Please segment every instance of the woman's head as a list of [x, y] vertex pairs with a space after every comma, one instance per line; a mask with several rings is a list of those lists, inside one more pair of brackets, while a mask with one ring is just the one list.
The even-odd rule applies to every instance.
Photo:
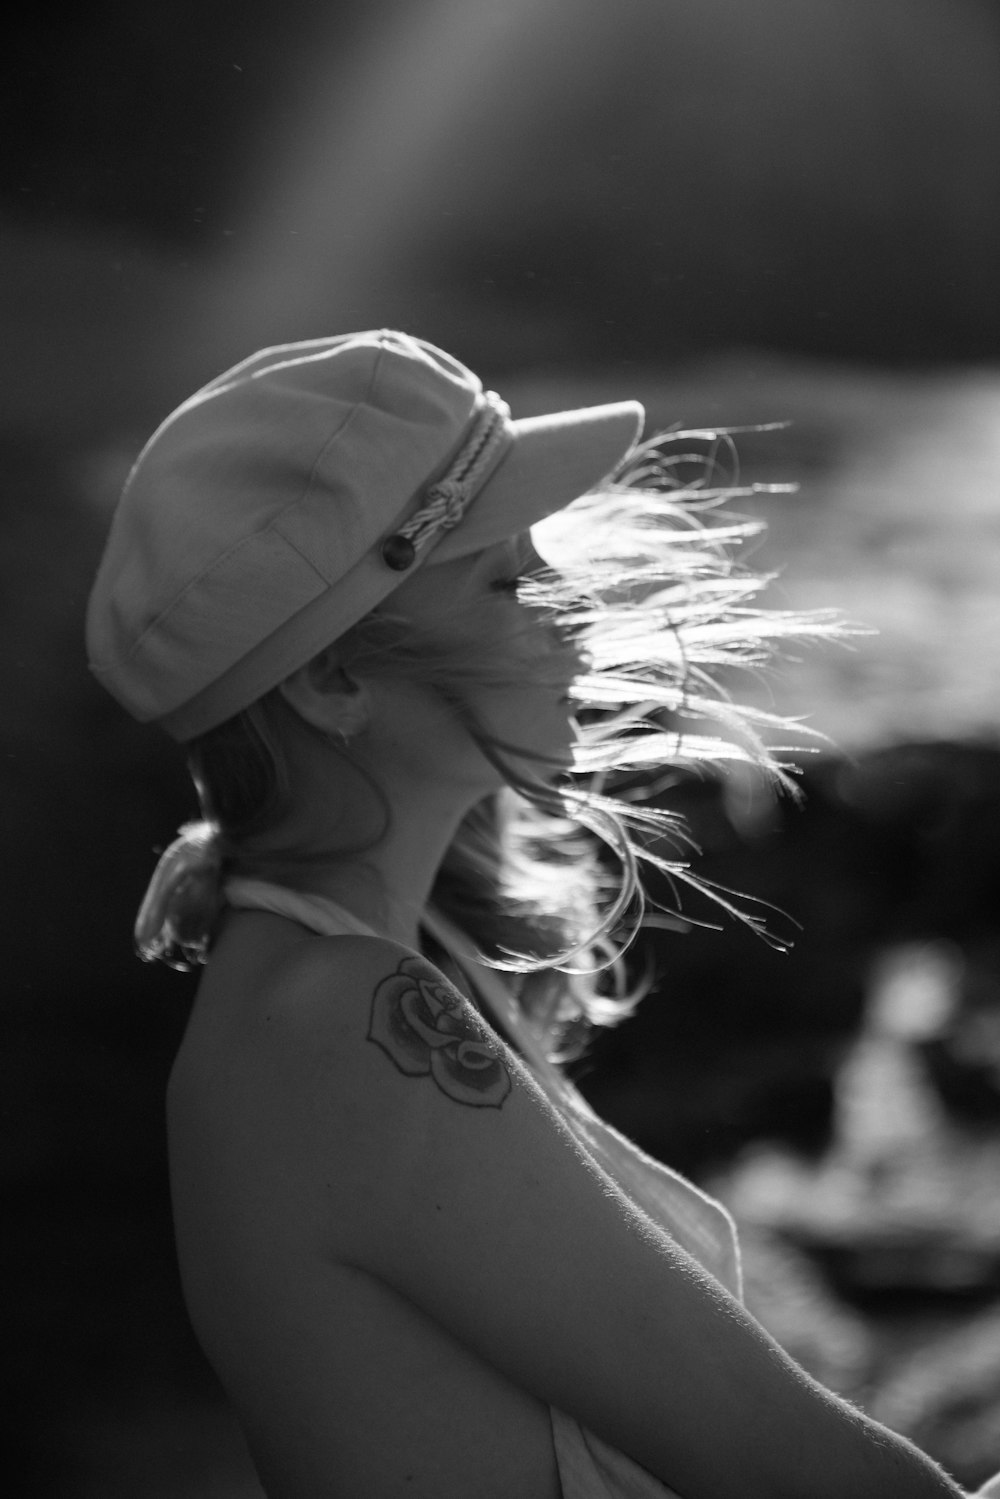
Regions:
[[[137, 930], [145, 956], [204, 957], [210, 929], [201, 893], [176, 922], [168, 912], [191, 867], [195, 884], [218, 856], [243, 855], [289, 816], [311, 751], [341, 758], [344, 785], [367, 786], [338, 831], [344, 851], [372, 845], [394, 813], [380, 778], [405, 768], [425, 790], [433, 777], [462, 780], [471, 810], [450, 849], [435, 892], [498, 966], [530, 971], [560, 966], [576, 994], [576, 1012], [603, 1019], [621, 1006], [601, 1000], [590, 974], [617, 930], [626, 947], [642, 913], [641, 863], [658, 872], [662, 888], [697, 880], [668, 840], [679, 831], [672, 815], [643, 801], [644, 784], [667, 768], [748, 761], [788, 781], [758, 736], [781, 721], [732, 703], [732, 668], [758, 669], [783, 637], [837, 633], [829, 615], [783, 613], [754, 606], [763, 579], [736, 570], [730, 553], [757, 528], [718, 509], [738, 492], [719, 483], [717, 434], [676, 434], [633, 447], [642, 409], [631, 402], [518, 422], [456, 360], [406, 335], [379, 332], [267, 350], [213, 382], [171, 416], [143, 451], [125, 490], [91, 600], [87, 633], [96, 674], [130, 710], [187, 742], [207, 815], [224, 836], [182, 838], [153, 884]], [[620, 864], [618, 878], [596, 853], [596, 832]], [[568, 761], [588, 778], [558, 778]], [[551, 566], [539, 571], [531, 540]]]
[[[531, 579], [544, 576], [547, 568], [527, 533], [466, 558], [457, 558], [408, 577], [388, 601], [244, 711], [191, 742], [188, 754], [206, 817], [220, 826], [229, 855], [252, 859], [287, 834], [297, 818], [300, 829], [310, 825], [304, 814], [320, 800], [332, 812], [318, 838], [326, 853], [355, 852], [361, 839], [373, 845], [392, 819], [393, 809], [418, 799], [467, 808], [504, 786], [506, 762], [544, 786], [572, 765], [576, 734], [570, 688], [587, 663], [576, 644], [543, 609], [530, 607], [520, 596]], [[311, 853], [300, 833], [300, 857]]]
[[164, 422], [139, 456], [118, 508], [88, 609], [88, 640], [92, 665], [101, 682], [138, 718], [157, 721], [179, 740], [191, 740], [248, 707], [393, 595], [410, 576], [509, 539], [604, 479], [634, 442], [643, 412], [632, 402], [516, 422], [469, 370], [431, 344], [383, 330], [266, 350], [214, 380]]
[[[587, 664], [577, 644], [546, 609], [525, 602], [525, 589], [548, 572], [527, 533], [468, 556], [415, 572], [379, 609], [333, 649], [346, 676], [367, 692], [369, 733], [391, 753], [400, 727], [406, 728], [399, 752], [414, 759], [417, 775], [431, 779], [436, 773], [465, 780], [471, 789], [497, 790], [497, 770], [477, 745], [507, 746], [508, 754], [545, 779], [549, 770], [570, 767], [575, 739], [570, 688]], [[346, 710], [358, 701], [356, 696], [341, 703]]]

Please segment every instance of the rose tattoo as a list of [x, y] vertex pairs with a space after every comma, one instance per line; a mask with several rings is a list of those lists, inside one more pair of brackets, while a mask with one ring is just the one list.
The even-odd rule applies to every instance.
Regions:
[[511, 1089], [510, 1075], [500, 1056], [472, 1017], [459, 994], [423, 959], [416, 956], [403, 960], [394, 974], [381, 981], [374, 992], [368, 1037], [386, 1053], [400, 1071], [408, 1076], [430, 1076], [442, 1092], [457, 1102], [476, 1107], [500, 1108]]

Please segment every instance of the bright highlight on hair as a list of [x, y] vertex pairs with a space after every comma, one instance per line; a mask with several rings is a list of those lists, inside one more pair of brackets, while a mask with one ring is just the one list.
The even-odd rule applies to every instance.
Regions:
[[[642, 868], [653, 870], [676, 892], [687, 883], [778, 946], [750, 902], [701, 880], [691, 867], [692, 848], [680, 817], [647, 801], [666, 771], [723, 771], [734, 763], [753, 766], [780, 788], [795, 791], [780, 735], [805, 741], [808, 732], [765, 710], [739, 703], [731, 695], [735, 674], [765, 668], [783, 641], [836, 638], [846, 631], [831, 611], [793, 612], [762, 608], [756, 600], [770, 578], [740, 570], [733, 553], [763, 525], [729, 513], [725, 505], [753, 491], [718, 483], [719, 434], [677, 433], [641, 444], [606, 484], [533, 528], [532, 536], [549, 566], [516, 582], [528, 636], [543, 616], [587, 664], [570, 689], [579, 723], [572, 773], [556, 775], [541, 759], [486, 735], [466, 701], [469, 691], [523, 684], [526, 670], [544, 680], [545, 658], [535, 651], [512, 661], [510, 645], [481, 624], [482, 598], [453, 600], [464, 626], [429, 639], [393, 614], [391, 596], [338, 642], [346, 670], [425, 683], [450, 703], [509, 787], [473, 810], [464, 822], [439, 874], [433, 901], [478, 944], [482, 961], [508, 973], [524, 1016], [553, 1056], [570, 1052], [586, 1025], [611, 1023], [630, 1011], [645, 988], [626, 983], [623, 957], [648, 915]], [[270, 696], [190, 745], [192, 767], [225, 874], [239, 871], [253, 837], [288, 804], [279, 733]], [[197, 882], [187, 881], [196, 903], [172, 928], [186, 936], [169, 951], [163, 910], [147, 911], [145, 954], [180, 963], [205, 960], [216, 911], [205, 908]], [[205, 839], [204, 824], [190, 834]]]

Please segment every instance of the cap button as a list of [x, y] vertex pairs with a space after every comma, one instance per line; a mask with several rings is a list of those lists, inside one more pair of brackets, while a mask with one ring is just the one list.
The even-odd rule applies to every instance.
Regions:
[[381, 548], [381, 555], [387, 566], [396, 571], [405, 571], [412, 565], [416, 558], [416, 550], [412, 541], [404, 535], [397, 533], [390, 536], [383, 541]]

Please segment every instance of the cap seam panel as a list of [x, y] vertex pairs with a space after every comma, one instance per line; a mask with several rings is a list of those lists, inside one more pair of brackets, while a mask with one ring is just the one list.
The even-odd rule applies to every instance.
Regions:
[[[372, 396], [384, 357], [385, 345], [380, 343], [364, 395], [355, 403], [342, 423], [327, 439], [316, 456], [301, 494], [293, 501], [283, 507], [273, 519], [272, 524], [276, 527], [282, 522], [289, 511], [304, 503], [309, 498], [317, 479], [317, 471], [333, 445], [340, 440], [362, 408], [368, 409], [372, 408]], [[329, 583], [324, 574], [315, 569], [320, 576]], [[289, 540], [281, 530], [282, 538]]]
[[195, 576], [146, 627], [125, 655], [111, 658], [111, 663], [131, 661], [140, 652], [148, 636], [162, 625], [184, 601], [193, 589], [212, 576], [213, 572], [249, 545], [272, 533], [297, 555], [327, 587], [332, 586], [331, 581], [281, 529], [281, 523], [288, 512], [300, 506], [307, 498], [315, 483], [317, 468], [334, 442], [339, 440], [361, 406], [370, 406], [373, 389], [384, 354], [384, 345], [380, 345], [364, 397], [355, 404], [344, 420], [327, 439], [313, 463], [301, 493], [283, 507], [267, 526], [241, 539]]
[[195, 578], [146, 627], [125, 655], [110, 658], [109, 664], [130, 661], [140, 652], [148, 637], [163, 625], [185, 600], [191, 592], [243, 549], [272, 533], [291, 551], [329, 588], [329, 581], [289, 539], [273, 524], [246, 537], [218, 557]]

